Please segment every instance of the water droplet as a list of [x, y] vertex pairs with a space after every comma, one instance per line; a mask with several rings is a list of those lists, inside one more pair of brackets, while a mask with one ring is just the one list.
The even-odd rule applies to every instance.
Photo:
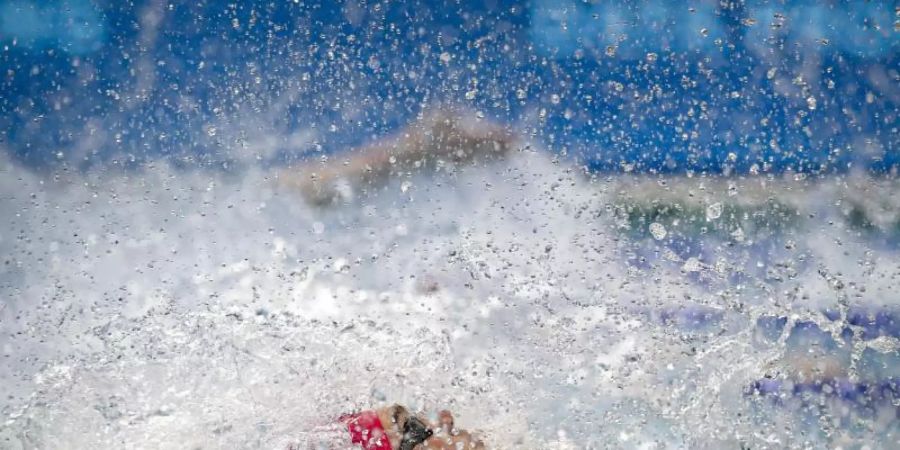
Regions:
[[667, 231], [663, 225], [657, 222], [652, 222], [649, 227], [649, 230], [654, 239], [661, 240], [665, 238], [667, 234]]
[[334, 261], [333, 266], [333, 271], [336, 273], [347, 273], [350, 269], [350, 265], [348, 261], [344, 258], [339, 258]]
[[617, 50], [617, 46], [613, 45], [610, 45], [606, 47], [606, 51], [605, 52], [607, 56], [611, 57], [615, 56]]
[[516, 97], [521, 100], [526, 98], [528, 96], [527, 95], [526, 91], [522, 89], [518, 89], [516, 92]]
[[552, 104], [559, 104], [560, 102], [560, 96], [557, 94], [552, 94], [550, 99]]
[[707, 221], [711, 221], [719, 218], [722, 214], [723, 210], [723, 206], [721, 202], [717, 202], [707, 206], [706, 211], [706, 217]]
[[709, 29], [707, 28], [701, 28], [699, 32], [703, 37], [707, 37], [709, 34]]
[[406, 193], [412, 186], [412, 182], [408, 181], [403, 181], [400, 186], [401, 192]]
[[698, 258], [694, 257], [690, 257], [681, 268], [686, 272], [698, 272], [702, 269], [702, 265]]
[[810, 96], [806, 99], [808, 109], [813, 110], [817, 109], [817, 101], [815, 97]]
[[658, 57], [657, 53], [653, 52], [650, 52], [646, 54], [646, 60], [651, 63], [655, 63], [658, 58]]

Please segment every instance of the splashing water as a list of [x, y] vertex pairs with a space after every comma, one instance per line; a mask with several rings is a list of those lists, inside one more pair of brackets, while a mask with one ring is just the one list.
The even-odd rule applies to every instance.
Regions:
[[[230, 176], [157, 168], [138, 173], [50, 178], [4, 162], [1, 206], [9, 218], [0, 243], [4, 252], [2, 321], [4, 448], [48, 447], [64, 441], [69, 448], [145, 447], [278, 448], [317, 440], [314, 431], [342, 412], [398, 400], [425, 410], [449, 406], [466, 428], [480, 429], [493, 448], [788, 446], [803, 440], [836, 444], [897, 440], [896, 406], [886, 390], [850, 398], [849, 389], [883, 384], [897, 368], [897, 336], [859, 318], [893, 308], [890, 292], [898, 272], [897, 252], [863, 237], [848, 225], [826, 237], [809, 215], [843, 218], [828, 199], [852, 197], [826, 183], [791, 184], [779, 198], [753, 203], [751, 180], [744, 184], [739, 204], [686, 180], [660, 191], [649, 178], [595, 179], [537, 153], [521, 152], [506, 162], [396, 182], [364, 200], [325, 210], [307, 206], [294, 191], [279, 189], [264, 170]], [[742, 226], [747, 236], [738, 242], [732, 232]], [[668, 233], [651, 233], [656, 224]]]

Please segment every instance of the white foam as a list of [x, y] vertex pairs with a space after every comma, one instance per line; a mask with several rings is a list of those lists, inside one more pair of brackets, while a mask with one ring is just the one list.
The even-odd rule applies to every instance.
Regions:
[[[0, 177], [0, 206], [5, 218], [0, 247], [7, 259], [0, 274], [5, 302], [0, 310], [4, 365], [0, 377], [6, 441], [23, 447], [112, 448], [276, 448], [313, 438], [308, 434], [344, 411], [397, 401], [425, 409], [449, 407], [464, 427], [480, 429], [494, 448], [567, 448], [605, 445], [656, 448], [722, 444], [738, 434], [746, 442], [765, 442], [770, 432], [755, 428], [741, 389], [776, 365], [783, 348], [755, 345], [752, 325], [760, 314], [807, 314], [837, 300], [822, 271], [869, 286], [852, 301], [883, 305], [899, 261], [894, 253], [868, 246], [848, 232], [818, 233], [818, 226], [787, 232], [807, 253], [793, 280], [767, 284], [752, 273], [740, 289], [733, 283], [734, 267], [754, 262], [752, 243], [738, 241], [746, 260], [729, 259], [719, 264], [673, 255], [639, 264], [641, 247], [626, 237], [609, 208], [628, 181], [591, 179], [538, 153], [520, 152], [508, 161], [431, 178], [421, 175], [386, 186], [383, 192], [327, 211], [306, 206], [295, 192], [276, 189], [266, 172], [254, 169], [232, 176], [175, 170], [161, 165], [138, 173], [99, 172], [58, 181], [5, 162]], [[724, 313], [724, 319], [709, 331], [680, 330], [659, 324], [652, 311], [676, 309], [699, 304]]]

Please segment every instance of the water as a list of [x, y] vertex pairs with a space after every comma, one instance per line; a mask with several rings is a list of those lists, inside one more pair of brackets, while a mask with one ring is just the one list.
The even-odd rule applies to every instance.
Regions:
[[342, 412], [399, 401], [418, 409], [451, 408], [462, 427], [479, 429], [492, 448], [774, 448], [794, 447], [891, 448], [898, 444], [898, 372], [897, 279], [900, 275], [894, 181], [851, 175], [814, 180], [801, 177], [691, 178], [587, 174], [540, 151], [519, 149], [509, 159], [482, 166], [397, 178], [373, 194], [328, 208], [307, 205], [299, 193], [275, 181], [278, 170], [249, 169], [229, 174], [174, 169], [161, 164], [137, 172], [41, 173], [4, 161], [0, 181], [2, 269], [0, 403], [2, 448], [281, 448], [318, 439], [316, 431]]
[[[397, 401], [423, 412], [450, 407], [463, 427], [480, 430], [492, 448], [898, 448], [900, 219], [896, 130], [898, 11], [890, 2], [582, 2], [570, 1], [286, 2], [116, 2], [18, 0], [0, 3], [0, 394], [0, 448], [301, 448], [334, 437], [334, 416]], [[315, 180], [290, 164], [320, 169]]]

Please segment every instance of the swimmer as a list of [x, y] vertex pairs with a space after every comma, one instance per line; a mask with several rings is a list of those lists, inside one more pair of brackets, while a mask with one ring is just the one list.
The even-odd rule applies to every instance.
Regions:
[[433, 423], [424, 418], [410, 414], [404, 406], [396, 405], [344, 416], [340, 418], [341, 422], [347, 424], [347, 429], [352, 443], [360, 446], [365, 450], [438, 450], [442, 449], [467, 450], [484, 450], [484, 444], [466, 431], [455, 428], [454, 419], [449, 411], [441, 411]]
[[278, 176], [280, 185], [292, 189], [297, 189], [310, 204], [324, 207], [350, 200], [357, 195], [378, 188], [394, 178], [406, 176], [414, 172], [435, 172], [488, 162], [504, 158], [518, 142], [511, 131], [495, 123], [479, 118], [473, 113], [446, 107], [436, 109], [423, 115], [395, 136], [382, 139], [349, 152], [335, 155], [327, 161], [308, 160], [300, 165], [281, 171]]

